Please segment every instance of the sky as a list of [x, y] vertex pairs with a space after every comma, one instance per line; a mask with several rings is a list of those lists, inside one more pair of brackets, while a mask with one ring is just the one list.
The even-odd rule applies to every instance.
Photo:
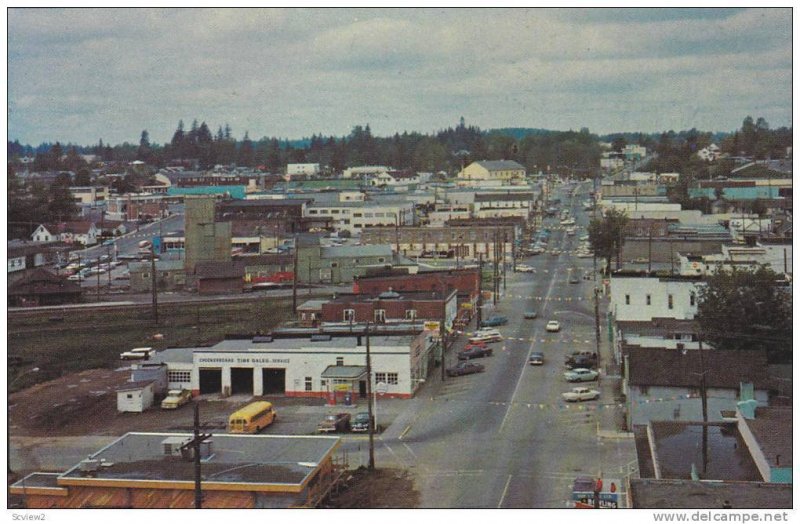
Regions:
[[792, 125], [792, 13], [790, 8], [750, 9], [632, 8], [390, 9], [8, 9], [8, 138], [32, 145], [55, 142], [82, 144], [137, 142], [145, 129], [154, 143], [169, 142], [179, 122], [205, 121], [213, 132], [228, 122], [235, 138], [273, 136], [294, 139], [318, 134], [344, 136], [355, 126], [369, 124], [374, 135], [387, 136], [402, 131], [429, 133], [458, 124], [460, 117], [481, 128], [526, 127], [565, 130], [586, 127], [599, 134], [623, 131], [655, 132], [696, 128], [707, 131], [731, 131], [740, 127], [744, 116], [764, 117], [773, 128]]

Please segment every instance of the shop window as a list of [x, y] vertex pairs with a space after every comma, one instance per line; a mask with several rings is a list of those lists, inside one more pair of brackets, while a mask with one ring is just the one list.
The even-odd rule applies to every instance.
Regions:
[[390, 385], [397, 385], [398, 383], [398, 373], [387, 373], [387, 383]]
[[375, 375], [375, 384], [379, 383], [384, 382], [382, 383], [387, 383], [387, 373], [380, 372], [376, 372]]
[[352, 309], [347, 309], [343, 310], [343, 321], [346, 322], [354, 322], [355, 320], [355, 311]]
[[405, 318], [408, 320], [415, 320], [417, 315], [417, 311], [412, 309], [405, 311]]
[[378, 309], [374, 311], [374, 321], [377, 323], [385, 323], [386, 319], [385, 318], [385, 310], [381, 309]]

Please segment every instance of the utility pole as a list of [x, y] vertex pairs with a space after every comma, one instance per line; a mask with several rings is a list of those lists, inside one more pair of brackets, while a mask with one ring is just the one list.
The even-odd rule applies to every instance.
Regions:
[[292, 305], [293, 313], [296, 317], [297, 309], [297, 291], [298, 269], [298, 239], [297, 235], [294, 236], [293, 261], [293, 274], [292, 297]]
[[651, 271], [652, 253], [652, 223], [650, 223], [648, 227], [648, 273], [649, 275]]
[[440, 324], [440, 335], [441, 357], [440, 368], [441, 366], [441, 379], [443, 383], [446, 377], [445, 368], [446, 333], [446, 329], [445, 325], [446, 321], [447, 304], [445, 299], [446, 295], [446, 287], [443, 283], [442, 288], [442, 316]]
[[702, 447], [703, 465], [703, 473], [706, 474], [708, 459], [708, 417], [707, 406], [706, 371], [704, 363], [702, 337], [698, 335], [699, 349], [699, 355], [701, 371], [700, 374], [700, 388], [703, 423]]
[[595, 285], [594, 292], [594, 304], [595, 326], [596, 347], [596, 351], [599, 359], [600, 351], [600, 339], [601, 335], [600, 330], [599, 303], [599, 288]]
[[194, 481], [195, 503], [195, 509], [202, 509], [201, 470], [201, 444], [213, 436], [210, 434], [200, 434], [199, 411], [199, 403], [195, 402], [194, 407], [193, 439], [182, 446], [181, 451], [187, 448], [191, 448], [193, 452], [194, 470]]
[[497, 305], [497, 295], [499, 292], [499, 279], [498, 256], [498, 236], [496, 230], [494, 234], [493, 245], [493, 305]]
[[503, 236], [503, 241], [501, 249], [503, 276], [503, 290], [505, 294], [507, 288], [506, 285], [506, 275], [507, 271], [506, 256], [505, 248], [507, 244], [507, 235], [505, 232]]
[[368, 404], [369, 426], [369, 456], [368, 469], [371, 471], [375, 469], [374, 444], [374, 424], [373, 403], [371, 359], [370, 348], [370, 323], [367, 319], [366, 326], [366, 332], [365, 336], [366, 340], [366, 356], [367, 378], [367, 394]]
[[157, 291], [156, 267], [155, 262], [155, 258], [154, 247], [151, 241], [150, 249], [151, 259], [151, 276], [152, 298], [152, 304], [154, 320], [156, 326], [158, 326], [159, 321], [158, 316]]
[[478, 287], [477, 317], [477, 326], [479, 329], [482, 321], [482, 307], [483, 303], [482, 284], [482, 279], [483, 253], [479, 253], [479, 264]]

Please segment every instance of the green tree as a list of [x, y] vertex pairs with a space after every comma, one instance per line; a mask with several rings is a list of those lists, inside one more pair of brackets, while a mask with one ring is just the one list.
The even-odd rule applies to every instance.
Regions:
[[76, 186], [91, 186], [91, 178], [89, 169], [86, 167], [82, 167], [78, 169], [78, 170], [75, 176], [74, 182]]
[[627, 142], [624, 136], [616, 136], [612, 141], [611, 145], [611, 149], [616, 152], [620, 152], [624, 149], [627, 144]]
[[252, 167], [254, 164], [255, 152], [253, 144], [249, 137], [248, 131], [246, 131], [238, 154], [237, 165], [241, 166]]
[[771, 362], [790, 362], [792, 354], [792, 324], [791, 289], [779, 282], [778, 274], [762, 266], [751, 270], [736, 268], [730, 271], [721, 270], [710, 276], [698, 293], [698, 311], [696, 317], [704, 339], [718, 350], [766, 350]]
[[47, 217], [49, 221], [67, 221], [78, 215], [79, 210], [69, 190], [70, 184], [70, 175], [67, 173], [60, 173], [50, 187], [48, 192]]
[[609, 209], [602, 218], [595, 219], [591, 220], [588, 226], [589, 238], [590, 245], [597, 256], [606, 260], [606, 268], [610, 271], [612, 258], [616, 257], [616, 268], [620, 269], [620, 256], [622, 247], [624, 243], [624, 230], [628, 220], [628, 216], [624, 211], [613, 209]]

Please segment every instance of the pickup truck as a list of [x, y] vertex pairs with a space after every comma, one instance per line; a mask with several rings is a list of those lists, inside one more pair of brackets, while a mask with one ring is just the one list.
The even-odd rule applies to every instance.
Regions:
[[350, 413], [338, 413], [336, 414], [332, 414], [326, 415], [324, 419], [317, 425], [317, 432], [322, 433], [342, 432], [346, 432], [350, 430]]

